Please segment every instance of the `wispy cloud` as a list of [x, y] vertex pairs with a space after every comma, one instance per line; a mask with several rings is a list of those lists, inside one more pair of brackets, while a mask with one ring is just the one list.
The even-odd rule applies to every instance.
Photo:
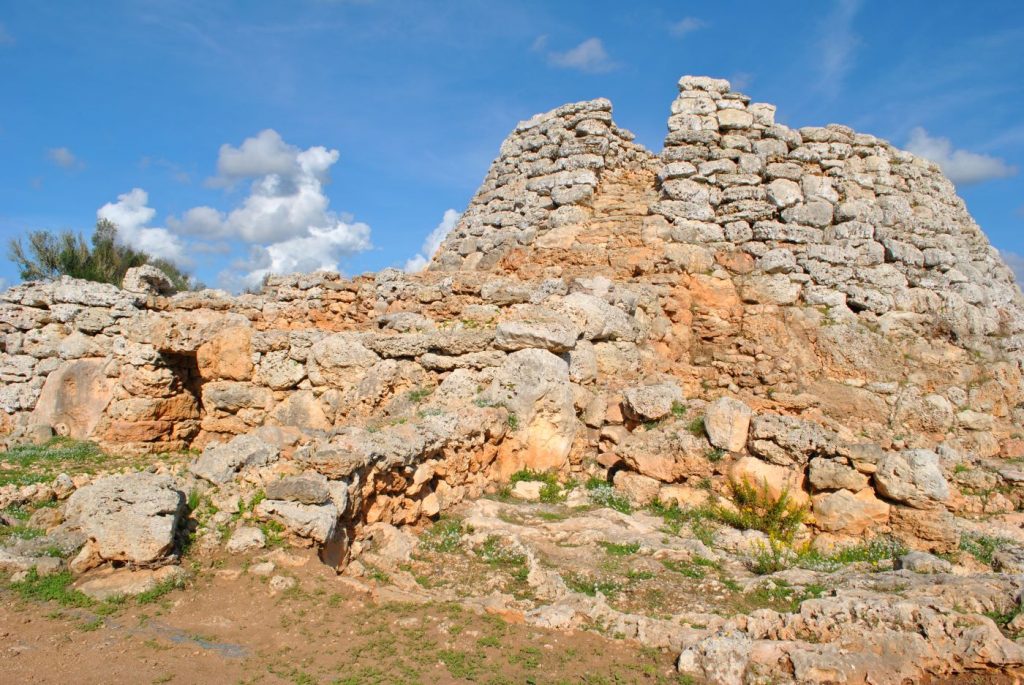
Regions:
[[[602, 42], [599, 38], [593, 37], [585, 40], [573, 48], [562, 52], [556, 51], [550, 51], [546, 52], [548, 63], [555, 67], [578, 70], [587, 73], [603, 73], [614, 70], [618, 65], [611, 59]], [[534, 41], [532, 49], [536, 51], [545, 51], [547, 44], [547, 36], [542, 36]]]
[[4, 24], [0, 22], [0, 46], [10, 46], [15, 44], [16, 42], [13, 36], [9, 32]]
[[447, 209], [444, 214], [442, 220], [431, 232], [426, 238], [419, 253], [406, 261], [404, 269], [408, 272], [418, 272], [424, 270], [447, 236], [457, 223], [462, 214], [454, 209]]
[[948, 138], [930, 136], [924, 128], [916, 127], [911, 132], [906, 146], [908, 151], [937, 163], [948, 178], [957, 185], [969, 185], [995, 179], [1008, 177], [1017, 174], [1017, 168], [999, 158], [962, 149], [955, 149]]
[[686, 17], [681, 20], [675, 22], [670, 25], [669, 30], [670, 34], [676, 37], [682, 37], [708, 26], [706, 22], [696, 17]]
[[1024, 255], [1012, 251], [1000, 250], [1000, 255], [1013, 272], [1018, 283], [1024, 283]]
[[84, 168], [85, 164], [67, 147], [57, 147], [48, 149], [46, 154], [48, 159], [53, 163], [62, 168], [70, 170]]
[[855, 32], [853, 24], [861, 6], [861, 0], [836, 0], [833, 9], [823, 21], [818, 46], [820, 89], [831, 96], [837, 95], [841, 88], [843, 81], [853, 66], [856, 51], [861, 41], [860, 36]]

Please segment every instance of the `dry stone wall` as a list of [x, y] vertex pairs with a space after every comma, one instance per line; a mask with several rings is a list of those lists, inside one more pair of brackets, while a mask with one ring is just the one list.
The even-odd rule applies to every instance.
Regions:
[[351, 279], [324, 273], [272, 277], [259, 294], [169, 293], [156, 274], [132, 273], [122, 288], [67, 279], [17, 286], [0, 295], [0, 400], [8, 443], [43, 437], [50, 431], [93, 440], [119, 452], [203, 449], [192, 475], [223, 488], [237, 481], [269, 487], [280, 477], [315, 479], [308, 501], [291, 499], [299, 484], [259, 510], [340, 561], [365, 523], [409, 524], [484, 492], [522, 468], [604, 476], [638, 503], [659, 499], [691, 506], [728, 491], [728, 480], [750, 480], [808, 505], [814, 532], [833, 541], [890, 531], [939, 552], [956, 545], [955, 514], [1016, 510], [1023, 474], [1002, 457], [1024, 457], [1020, 290], [938, 169], [876, 139], [836, 126], [794, 131], [773, 123], [773, 107], [752, 103], [717, 79], [683, 77], [660, 158], [640, 148], [612, 121], [607, 100], [568, 105], [519, 125], [427, 273], [411, 275], [393, 269]]

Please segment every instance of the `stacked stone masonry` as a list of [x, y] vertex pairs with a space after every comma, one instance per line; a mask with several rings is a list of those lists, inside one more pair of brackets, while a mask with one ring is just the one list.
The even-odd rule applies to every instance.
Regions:
[[1023, 456], [1022, 297], [1010, 273], [936, 166], [841, 126], [792, 130], [774, 123], [774, 109], [731, 91], [726, 81], [684, 76], [660, 157], [643, 149], [611, 121], [611, 105], [604, 99], [568, 105], [520, 124], [504, 144], [483, 185], [425, 273], [412, 275], [393, 270], [348, 279], [326, 273], [271, 277], [259, 294], [232, 296], [219, 290], [171, 294], [149, 274], [133, 274], [125, 289], [68, 279], [19, 285], [0, 295], [0, 401], [9, 442], [27, 439], [39, 425], [122, 452], [204, 449], [192, 472], [206, 481], [293, 476], [324, 478], [320, 501], [268, 500], [259, 515], [283, 520], [339, 563], [365, 523], [410, 524], [485, 492], [522, 467], [580, 474], [598, 469], [636, 501], [671, 500], [688, 506], [744, 477], [809, 505], [813, 532], [835, 538], [892, 532], [925, 549], [942, 551], [957, 543], [953, 515], [1020, 507], [1019, 496], [997, 487], [1024, 481], [1024, 473], [1002, 458]]

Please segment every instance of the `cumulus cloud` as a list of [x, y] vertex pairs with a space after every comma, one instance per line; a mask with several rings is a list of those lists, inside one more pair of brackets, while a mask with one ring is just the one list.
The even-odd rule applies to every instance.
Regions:
[[601, 73], [611, 71], [617, 67], [608, 54], [600, 38], [593, 37], [585, 40], [575, 47], [563, 52], [551, 51], [547, 53], [547, 59], [550, 64], [557, 67], [577, 70], [589, 73]]
[[56, 165], [66, 169], [80, 169], [84, 167], [84, 163], [67, 147], [58, 147], [47, 149], [47, 158]]
[[820, 36], [818, 44], [818, 66], [820, 73], [820, 85], [823, 90], [834, 95], [838, 93], [844, 79], [852, 67], [856, 51], [861, 42], [860, 36], [854, 31], [853, 24], [862, 4], [860, 0], [836, 0], [833, 11], [829, 13], [821, 25]]
[[908, 151], [937, 163], [948, 178], [957, 185], [968, 185], [1010, 176], [1017, 174], [1017, 168], [996, 157], [954, 148], [949, 138], [931, 137], [923, 127], [917, 127], [912, 130], [906, 147]]
[[706, 22], [696, 17], [686, 17], [681, 20], [673, 23], [669, 28], [669, 32], [674, 36], [681, 37], [694, 32], [706, 26]]
[[156, 215], [156, 211], [148, 206], [148, 194], [142, 188], [134, 188], [127, 193], [119, 195], [116, 202], [104, 204], [97, 212], [97, 218], [112, 221], [118, 228], [118, 238], [123, 243], [159, 258], [163, 258], [183, 266], [190, 264], [184, 244], [180, 238], [164, 227], [153, 227], [148, 225]]
[[409, 272], [419, 272], [425, 268], [444, 240], [459, 220], [461, 213], [453, 209], [448, 209], [444, 213], [442, 221], [429, 233], [424, 242], [419, 253], [407, 260], [403, 270]]
[[223, 240], [240, 240], [250, 245], [249, 257], [234, 264], [235, 274], [224, 273], [225, 280], [244, 286], [256, 286], [266, 274], [319, 270], [337, 270], [340, 259], [371, 248], [369, 226], [339, 215], [330, 209], [324, 187], [329, 181], [329, 170], [339, 160], [339, 151], [316, 145], [304, 150], [285, 142], [275, 130], [267, 129], [245, 140], [237, 147], [227, 144], [220, 146], [217, 165], [218, 174], [207, 185], [230, 187], [242, 181], [250, 181], [249, 193], [237, 207], [228, 212], [205, 206], [196, 207], [168, 220], [168, 226], [178, 234]]

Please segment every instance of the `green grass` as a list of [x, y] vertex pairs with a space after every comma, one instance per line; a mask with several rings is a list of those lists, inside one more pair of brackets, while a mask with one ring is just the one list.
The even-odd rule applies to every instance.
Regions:
[[59, 473], [63, 471], [92, 473], [109, 458], [94, 443], [62, 437], [56, 437], [42, 445], [23, 445], [14, 447], [0, 455], [0, 486], [9, 485], [23, 486], [35, 483], [52, 481]]
[[434, 392], [434, 388], [421, 388], [407, 392], [407, 398], [414, 403], [420, 403]]
[[706, 575], [704, 569], [697, 565], [689, 562], [684, 561], [668, 560], [662, 560], [662, 565], [669, 570], [680, 574], [687, 578], [696, 579], [704, 579]]
[[183, 579], [179, 577], [174, 578], [170, 578], [160, 582], [151, 589], [141, 593], [136, 596], [136, 602], [139, 604], [147, 604], [154, 603], [165, 595], [177, 589], [182, 589], [186, 586]]
[[722, 458], [728, 453], [724, 450], [719, 448], [714, 449], [710, 450], [705, 455], [709, 462], [716, 463], [722, 460]]
[[673, 534], [678, 534], [684, 524], [688, 524], [693, 535], [705, 545], [710, 547], [713, 543], [714, 531], [707, 521], [715, 518], [710, 509], [705, 507], [682, 509], [674, 502], [669, 504], [656, 500], [646, 507], [649, 512], [663, 519], [669, 532]]
[[686, 413], [687, 409], [685, 405], [678, 401], [674, 401], [671, 408], [671, 413], [673, 417], [679, 418], [683, 417]]
[[617, 543], [606, 541], [599, 541], [598, 545], [602, 547], [607, 555], [620, 557], [632, 555], [638, 552], [640, 548], [640, 544], [635, 542], [633, 543]]
[[540, 472], [529, 469], [523, 469], [512, 474], [509, 481], [509, 488], [519, 482], [539, 482], [543, 483], [539, 493], [540, 502], [552, 504], [561, 502], [566, 499], [567, 494], [559, 483], [557, 474], [553, 472]]
[[997, 536], [976, 535], [970, 534], [965, 534], [961, 536], [960, 550], [969, 554], [979, 561], [989, 566], [992, 565], [994, 553], [1003, 547], [1009, 545], [1014, 544], [1012, 540]]
[[852, 563], [867, 563], [874, 567], [880, 566], [883, 562], [894, 561], [908, 552], [908, 548], [900, 542], [891, 538], [880, 536], [869, 541], [855, 546], [843, 548], [827, 554], [819, 552], [808, 547], [797, 552], [795, 565], [810, 570], [832, 572]]
[[760, 608], [767, 608], [786, 613], [796, 612], [805, 600], [821, 598], [827, 590], [825, 586], [818, 584], [811, 584], [801, 589], [790, 586], [787, 582], [777, 579], [760, 585], [743, 595], [740, 601], [740, 610], [747, 613]]
[[94, 604], [93, 600], [79, 591], [70, 587], [73, 580], [72, 574], [68, 571], [43, 576], [39, 575], [34, 567], [28, 571], [25, 580], [10, 584], [11, 589], [22, 599], [34, 601], [54, 601], [62, 606], [71, 607], [88, 607]]

